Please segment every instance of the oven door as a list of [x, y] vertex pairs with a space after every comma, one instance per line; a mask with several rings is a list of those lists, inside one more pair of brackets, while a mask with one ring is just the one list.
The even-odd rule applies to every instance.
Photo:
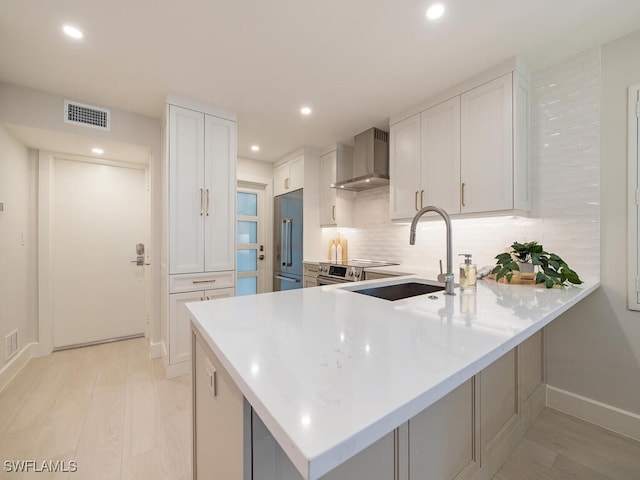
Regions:
[[349, 282], [348, 280], [340, 279], [333, 278], [320, 275], [317, 278], [317, 282], [318, 286], [329, 285], [346, 283], [350, 283]]

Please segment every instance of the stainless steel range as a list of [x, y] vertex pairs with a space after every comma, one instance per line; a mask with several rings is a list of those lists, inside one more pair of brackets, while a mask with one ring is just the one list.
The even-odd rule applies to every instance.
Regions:
[[359, 281], [364, 279], [364, 269], [384, 266], [397, 265], [397, 263], [386, 261], [380, 261], [361, 259], [355, 259], [342, 262], [319, 262], [317, 281], [318, 285], [326, 285], [342, 283]]

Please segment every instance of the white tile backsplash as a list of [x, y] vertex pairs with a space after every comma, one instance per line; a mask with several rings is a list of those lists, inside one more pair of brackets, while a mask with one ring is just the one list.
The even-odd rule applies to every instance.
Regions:
[[[579, 273], [599, 275], [600, 251], [600, 48], [594, 48], [532, 75], [531, 138], [532, 218], [504, 217], [457, 219], [452, 220], [454, 254], [471, 253], [478, 266], [493, 265], [495, 261], [493, 257], [515, 241], [539, 241], [547, 250], [559, 254]], [[349, 240], [349, 257], [394, 260], [404, 263], [436, 268], [440, 259], [445, 260], [445, 229], [440, 217], [420, 224], [415, 246], [409, 246], [409, 224], [393, 224], [389, 219], [389, 188], [382, 187], [358, 193], [355, 198], [355, 229], [340, 229], [340, 234]], [[323, 229], [323, 245], [336, 235], [336, 229]], [[454, 272], [461, 259], [456, 257]]]

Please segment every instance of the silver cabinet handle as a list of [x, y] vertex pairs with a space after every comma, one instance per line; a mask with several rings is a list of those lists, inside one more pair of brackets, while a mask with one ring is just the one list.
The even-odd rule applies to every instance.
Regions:
[[464, 181], [461, 185], [461, 206], [464, 207], [465, 205], [465, 185]]
[[204, 200], [204, 192], [202, 188], [200, 188], [200, 216], [203, 216], [203, 212], [204, 206], [203, 208]]
[[336, 218], [336, 207], [334, 204], [332, 207], [332, 218], [335, 222]]
[[191, 282], [194, 284], [213, 283], [215, 283], [216, 280], [214, 279], [210, 280], [195, 280]]
[[421, 190], [420, 197], [420, 207], [423, 208], [424, 208], [424, 190]]
[[206, 189], [206, 216], [209, 216], [210, 212], [210, 193], [209, 189]]
[[418, 191], [415, 192], [414, 202], [414, 206], [416, 211], [420, 210], [419, 209], [418, 206]]

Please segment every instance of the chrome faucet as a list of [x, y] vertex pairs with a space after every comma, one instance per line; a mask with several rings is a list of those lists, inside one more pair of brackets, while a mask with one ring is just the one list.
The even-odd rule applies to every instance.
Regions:
[[442, 263], [440, 263], [440, 273], [438, 276], [438, 282], [445, 282], [445, 295], [455, 295], [454, 290], [454, 279], [452, 257], [452, 245], [451, 222], [449, 215], [441, 208], [433, 206], [427, 206], [417, 212], [412, 221], [410, 229], [410, 236], [409, 243], [415, 246], [416, 228], [419, 220], [426, 212], [434, 212], [440, 215], [443, 219], [445, 223], [446, 229], [447, 255], [447, 272], [443, 274], [442, 271]]

